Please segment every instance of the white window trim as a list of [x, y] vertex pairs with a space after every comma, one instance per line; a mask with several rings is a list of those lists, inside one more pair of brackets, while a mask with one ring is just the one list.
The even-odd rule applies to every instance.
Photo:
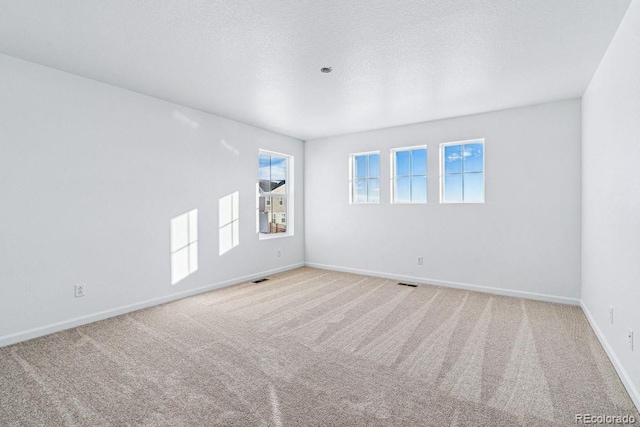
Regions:
[[[486, 200], [486, 147], [484, 138], [476, 138], [467, 140], [442, 143], [439, 144], [439, 188], [440, 204], [484, 204]], [[444, 162], [443, 164], [444, 147], [456, 145], [464, 145], [474, 143], [479, 143], [481, 142], [483, 146], [483, 180], [482, 184], [483, 192], [483, 201], [444, 201]]]
[[[354, 179], [353, 174], [353, 166], [355, 157], [358, 156], [378, 154], [379, 158], [380, 165], [380, 169], [382, 165], [381, 154], [379, 150], [377, 151], [372, 151], [355, 153], [351, 153], [348, 160], [349, 162], [349, 176], [348, 180], [349, 188], [349, 205], [374, 205], [381, 204], [381, 196], [377, 202], [353, 202], [353, 183]], [[378, 178], [380, 181], [380, 186], [382, 183], [381, 172]], [[367, 180], [377, 178], [369, 178], [367, 174]]]
[[286, 195], [287, 199], [287, 208], [286, 212], [288, 221], [286, 225], [287, 231], [283, 233], [269, 233], [271, 234], [260, 233], [259, 228], [259, 199], [260, 195], [259, 184], [259, 175], [257, 176], [256, 191], [256, 232], [259, 240], [265, 240], [290, 237], [294, 235], [294, 224], [295, 220], [294, 211], [294, 184], [295, 171], [294, 167], [295, 159], [293, 155], [273, 151], [264, 149], [258, 149], [258, 159], [260, 154], [265, 154], [283, 157], [286, 158], [287, 165], [286, 169], [287, 169], [286, 179], [287, 191]]
[[[428, 163], [429, 155], [428, 148], [426, 144], [420, 145], [406, 147], [394, 148], [390, 150], [390, 204], [407, 205], [423, 205], [428, 203], [428, 199], [429, 191], [428, 193], [429, 171]], [[415, 202], [411, 201], [407, 202], [398, 202], [394, 201], [395, 199], [394, 189], [395, 169], [395, 152], [415, 150], [416, 149], [425, 149], [427, 153], [427, 162], [426, 169], [427, 191], [426, 200], [423, 202]], [[421, 175], [408, 175], [408, 177], [419, 176], [423, 176]]]

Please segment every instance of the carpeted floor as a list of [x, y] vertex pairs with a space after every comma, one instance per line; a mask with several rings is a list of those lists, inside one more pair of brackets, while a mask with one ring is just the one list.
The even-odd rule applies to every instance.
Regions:
[[246, 283], [118, 317], [0, 349], [0, 426], [66, 425], [231, 426], [348, 426], [377, 425], [456, 426], [575, 425], [574, 415], [582, 413], [639, 416], [580, 308], [575, 307], [431, 286], [405, 287], [383, 279], [304, 268], [272, 276], [269, 281], [258, 284]]

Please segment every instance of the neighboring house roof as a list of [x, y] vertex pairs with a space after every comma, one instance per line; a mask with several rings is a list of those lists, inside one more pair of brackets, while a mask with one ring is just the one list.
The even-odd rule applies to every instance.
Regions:
[[276, 181], [260, 180], [260, 191], [263, 193], [273, 192], [277, 189], [280, 188], [285, 185], [286, 181], [287, 180]]

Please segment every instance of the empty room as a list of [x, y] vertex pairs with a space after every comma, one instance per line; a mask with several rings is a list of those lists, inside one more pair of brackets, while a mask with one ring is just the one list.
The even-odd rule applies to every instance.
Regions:
[[276, 1], [182, 0], [0, 0], [0, 426], [543, 426], [640, 425], [640, 0], [280, 0]]

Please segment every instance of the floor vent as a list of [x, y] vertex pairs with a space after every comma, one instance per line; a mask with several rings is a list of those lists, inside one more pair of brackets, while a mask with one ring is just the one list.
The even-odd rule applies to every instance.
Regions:
[[418, 286], [419, 285], [405, 283], [399, 282], [396, 284], [398, 285], [411, 287], [415, 287], [414, 288]]
[[258, 279], [252, 282], [253, 283], [259, 283], [269, 280], [268, 278], [260, 278], [262, 279]]

